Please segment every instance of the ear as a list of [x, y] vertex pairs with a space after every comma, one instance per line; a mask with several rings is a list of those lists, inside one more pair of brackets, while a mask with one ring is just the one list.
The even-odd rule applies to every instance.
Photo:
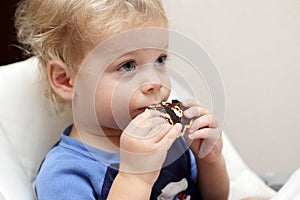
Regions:
[[51, 61], [47, 66], [47, 73], [48, 79], [52, 88], [54, 91], [56, 93], [64, 99], [68, 101], [72, 100], [73, 92], [73, 79], [71, 75], [70, 69], [66, 66], [66, 64], [60, 61]]

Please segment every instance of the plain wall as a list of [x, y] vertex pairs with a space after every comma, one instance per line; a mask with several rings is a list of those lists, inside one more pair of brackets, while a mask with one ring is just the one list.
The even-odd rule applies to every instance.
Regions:
[[300, 0], [189, 0], [165, 0], [164, 5], [170, 20], [170, 27], [190, 37], [202, 46], [206, 50], [218, 69], [224, 83], [226, 98], [226, 114], [223, 128], [249, 167], [260, 175], [272, 172], [278, 174], [288, 175], [300, 166], [300, 82]]

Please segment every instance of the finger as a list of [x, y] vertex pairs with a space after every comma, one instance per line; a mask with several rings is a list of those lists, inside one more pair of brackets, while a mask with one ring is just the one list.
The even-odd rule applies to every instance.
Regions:
[[211, 143], [215, 143], [211, 141], [215, 141], [222, 133], [222, 131], [220, 127], [217, 128], [204, 128], [196, 131], [192, 133], [187, 135], [188, 139], [191, 140], [201, 140], [210, 141], [210, 144]]
[[130, 128], [127, 132], [132, 136], [139, 137], [139, 139], [148, 139], [155, 136], [156, 135], [162, 130], [164, 129], [164, 127], [167, 123], [165, 120], [160, 117], [156, 117], [151, 119], [149, 119], [144, 123], [139, 125], [133, 124], [132, 124]]
[[204, 115], [194, 120], [191, 126], [188, 130], [188, 133], [192, 133], [199, 129], [206, 127], [211, 128], [215, 128], [219, 126], [218, 123], [217, 119], [211, 114], [206, 114], [208, 115]]
[[190, 134], [188, 134], [188, 138], [191, 140], [193, 140], [206, 139], [208, 136], [210, 131], [212, 131], [212, 129], [210, 128], [204, 128], [199, 130], [198, 130]]
[[202, 144], [199, 152], [198, 155], [199, 158], [203, 158], [207, 156], [215, 147], [219, 149], [220, 153], [222, 148], [222, 138], [220, 133], [216, 128], [212, 133], [214, 134], [210, 134], [208, 138], [204, 140]]
[[199, 117], [209, 113], [209, 112], [206, 108], [199, 106], [193, 106], [184, 111], [184, 116], [188, 118], [190, 118]]
[[163, 118], [159, 116], [160, 117], [154, 117], [148, 118], [141, 122], [140, 124], [140, 128], [147, 128], [148, 131], [154, 127], [164, 125], [162, 124], [166, 123], [166, 120]]
[[169, 124], [169, 123], [165, 121], [165, 123], [160, 127], [153, 127], [150, 134], [153, 135], [152, 141], [153, 143], [157, 143], [170, 131], [173, 126]]
[[156, 125], [151, 127], [152, 128], [148, 131], [147, 136], [147, 138], [151, 138], [152, 136], [152, 142], [156, 143], [157, 142], [163, 137], [164, 137], [164, 135], [173, 127], [170, 124], [163, 119], [163, 123], [160, 123]]
[[125, 129], [125, 133], [128, 135], [140, 138], [145, 138], [145, 139], [153, 136], [154, 135], [153, 130], [151, 133], [151, 131], [155, 126], [156, 128], [157, 132], [160, 128], [161, 130], [166, 122], [165, 119], [164, 119], [160, 117], [153, 117], [151, 118], [145, 118], [143, 122], [143, 120], [140, 120], [138, 124], [134, 123], [130, 123], [128, 127]]
[[145, 111], [132, 120], [132, 122], [131, 123], [135, 125], [137, 127], [143, 127], [147, 126], [152, 123], [152, 119], [156, 117], [160, 117], [161, 113], [155, 110], [145, 110]]
[[172, 126], [170, 130], [166, 132], [156, 144], [158, 147], [159, 148], [169, 148], [175, 140], [177, 137], [180, 131], [181, 131], [182, 125], [178, 123], [177, 123], [173, 126]]
[[159, 117], [161, 115], [160, 112], [159, 112], [155, 110], [151, 110], [147, 109], [142, 113], [140, 114], [132, 120], [134, 123], [138, 125], [139, 124], [144, 122], [144, 121], [153, 117]]
[[204, 106], [200, 101], [193, 99], [187, 99], [183, 101], [182, 100], [182, 105], [185, 107], [199, 106], [204, 107]]

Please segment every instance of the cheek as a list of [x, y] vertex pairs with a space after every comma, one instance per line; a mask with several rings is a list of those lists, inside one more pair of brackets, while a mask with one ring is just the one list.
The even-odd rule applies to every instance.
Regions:
[[171, 84], [169, 79], [167, 80], [166, 81], [166, 82], [163, 86], [167, 93], [170, 94], [171, 90]]
[[163, 72], [162, 74], [161, 72], [160, 78], [162, 86], [161, 92], [163, 97], [164, 97], [164, 101], [165, 99], [166, 101], [169, 96], [171, 92], [171, 81], [168, 73], [167, 72]]
[[169, 90], [171, 89], [171, 82], [169, 74], [166, 72], [163, 74], [162, 81], [163, 79], [163, 86]]
[[95, 101], [96, 113], [98, 121], [101, 126], [109, 127], [110, 128], [121, 129], [125, 128], [131, 119], [129, 112], [129, 107], [128, 105], [130, 92], [124, 88], [120, 88], [115, 82], [107, 80], [102, 80], [98, 86], [95, 97]]
[[129, 101], [129, 106], [128, 104], [129, 110], [129, 112], [131, 112], [136, 109], [136, 106], [139, 105], [139, 101], [138, 101], [139, 99], [137, 93], [133, 93], [130, 98]]
[[100, 87], [97, 87], [97, 89], [95, 97], [95, 109], [98, 120], [101, 125], [104, 123], [105, 125], [107, 122], [112, 120], [110, 119], [112, 115], [111, 110], [111, 95], [109, 92], [109, 90], [104, 90]]

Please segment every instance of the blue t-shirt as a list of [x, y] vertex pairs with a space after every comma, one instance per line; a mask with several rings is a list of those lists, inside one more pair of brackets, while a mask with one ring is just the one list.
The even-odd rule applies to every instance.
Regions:
[[[110, 188], [118, 172], [120, 157], [120, 153], [112, 153], [97, 149], [85, 144], [80, 141], [68, 136], [73, 126], [69, 126], [63, 133], [60, 141], [52, 149], [47, 155], [41, 166], [36, 179], [36, 193], [39, 200], [90, 200], [101, 200], [107, 198]], [[169, 150], [165, 163], [171, 163], [163, 167], [157, 180], [153, 187], [150, 199], [200, 199], [197, 187], [195, 180], [197, 176], [197, 169], [193, 155], [186, 145], [183, 138], [177, 139]]]

